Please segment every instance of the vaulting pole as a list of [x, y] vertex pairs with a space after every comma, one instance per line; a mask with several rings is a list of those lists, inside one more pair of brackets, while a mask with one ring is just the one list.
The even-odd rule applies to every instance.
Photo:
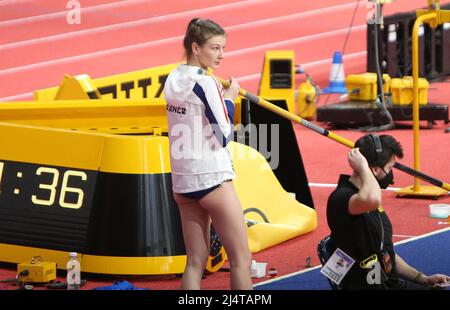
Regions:
[[[259, 105], [268, 110], [282, 117], [302, 125], [318, 133], [350, 148], [354, 148], [354, 142], [325, 129], [304, 119], [281, 108], [256, 95], [241, 88], [239, 92], [240, 95], [246, 98], [252, 103]], [[450, 191], [450, 184], [444, 182], [411, 168], [397, 162], [396, 161], [394, 167], [404, 172], [448, 191]], [[226, 89], [230, 84], [229, 81], [216, 77]]]

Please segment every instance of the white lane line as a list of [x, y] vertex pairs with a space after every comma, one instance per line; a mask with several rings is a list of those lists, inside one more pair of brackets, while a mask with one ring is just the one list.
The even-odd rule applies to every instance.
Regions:
[[291, 277], [308, 272], [318, 269], [322, 267], [323, 266], [319, 265], [311, 268], [289, 274], [272, 279], [266, 281], [260, 282], [252, 286], [255, 287], [260, 285], [264, 285], [270, 283], [275, 282]]
[[[55, 17], [66, 17], [68, 10], [64, 10], [66, 11], [62, 11], [44, 14], [33, 16], [18, 18], [4, 21], [0, 22], [0, 27], [20, 24], [29, 23], [36, 21], [40, 21]], [[150, 1], [147, 0], [129, 0], [125, 1], [118, 1], [110, 3], [103, 4], [86, 7], [81, 6], [80, 10], [81, 14], [85, 13], [98, 11], [107, 8], [120, 9], [121, 7], [128, 6], [131, 4], [145, 3]]]
[[31, 92], [26, 92], [28, 93], [24, 93], [16, 95], [5, 97], [0, 98], [0, 102], [17, 101], [29, 100], [31, 99], [32, 101], [33, 95], [35, 93]]
[[[90, 59], [94, 57], [99, 57], [116, 53], [120, 53], [128, 51], [152, 46], [157, 41], [152, 41], [150, 42], [142, 43], [131, 45], [124, 47], [116, 48], [74, 56], [41, 62], [29, 65], [0, 70], [0, 76], [7, 74], [13, 74], [24, 71], [35, 69], [44, 68], [51, 65], [62, 64], [66, 63], [66, 62]], [[306, 40], [308, 41], [312, 38], [323, 38], [346, 32], [348, 28], [344, 28], [339, 30], [334, 30], [329, 32], [303, 37], [266, 44], [238, 50], [227, 53], [227, 57], [240, 55], [254, 51], [275, 48], [281, 45], [299, 43]], [[181, 40], [182, 36], [177, 37], [160, 40], [158, 42], [166, 41]], [[366, 28], [366, 24], [361, 26], [354, 27], [354, 31], [362, 30]]]
[[329, 188], [333, 188], [337, 187], [337, 184], [325, 183], [309, 183], [307, 184], [311, 187], [318, 187]]
[[[281, 276], [278, 278], [260, 282], [254, 285], [254, 287], [267, 284], [281, 280], [298, 275], [304, 273], [309, 272], [322, 267], [323, 266], [319, 265], [314, 267], [300, 271]], [[399, 241], [394, 243], [394, 245], [398, 245], [403, 244], [417, 240], [430, 236], [448, 231], [450, 230], [450, 227], [438, 230], [432, 232], [417, 236], [407, 239]]]
[[[28, 99], [33, 96], [33, 92], [29, 92], [20, 94], [4, 97], [0, 97], [0, 101], [17, 101], [21, 100]], [[243, 82], [252, 80], [257, 79], [261, 77], [261, 73], [258, 73], [249, 75], [237, 77], [239, 82]], [[313, 66], [324, 64], [330, 64], [332, 60], [327, 58], [327, 59], [306, 63], [304, 64], [305, 68], [310, 68]], [[358, 52], [350, 54], [344, 55], [344, 60], [350, 60], [356, 57], [368, 54], [364, 51], [362, 52]], [[170, 41], [174, 39], [164, 39], [157, 41], [160, 43], [159, 41]], [[176, 37], [177, 40], [183, 37]], [[309, 183], [312, 184], [321, 184], [319, 183]], [[315, 186], [317, 185], [312, 185]], [[322, 186], [325, 187], [327, 186]]]
[[413, 238], [418, 236], [412, 235], [407, 235], [397, 234], [393, 234], [393, 237], [402, 238]]
[[[218, 11], [235, 7], [239, 7], [245, 4], [241, 2], [235, 2], [233, 3], [226, 4], [183, 12], [173, 13], [165, 15], [136, 20], [91, 28], [48, 36], [3, 44], [0, 48], [12, 48], [20, 46], [26, 46], [35, 43], [51, 41], [55, 41], [59, 39], [64, 39], [83, 36], [89, 34], [95, 34], [112, 30], [117, 30], [154, 23], [166, 21], [186, 16], [186, 14], [195, 14], [200, 15], [209, 12]], [[255, 0], [246, 3], [256, 2], [261, 0]], [[1, 21], [0, 26], [1, 28]]]
[[[308, 183], [309, 186], [312, 187], [333, 188], [334, 188], [338, 185], [337, 184], [329, 183]], [[392, 191], [397, 191], [401, 189], [402, 188], [393, 187], [389, 187], [385, 190]]]
[[[354, 9], [355, 5], [353, 1], [349, 3], [336, 5], [325, 8], [315, 9], [309, 11], [305, 11], [283, 16], [278, 16], [271, 18], [253, 21], [246, 23], [239, 24], [234, 26], [227, 27], [227, 30], [239, 30], [256, 26], [270, 24], [274, 22], [287, 21], [291, 20], [296, 21], [301, 20], [299, 19], [330, 13], [338, 13], [337, 11], [348, 9]], [[360, 2], [359, 7], [364, 5], [365, 7], [365, 2]]]
[[[250, 51], [261, 50], [273, 49], [281, 47], [288, 44], [295, 44], [308, 42], [314, 40], [320, 39], [324, 39], [338, 35], [345, 34], [348, 32], [348, 27], [347, 27], [336, 30], [334, 30], [317, 34], [310, 35], [298, 37], [297, 38], [280, 41], [256, 46], [257, 47], [252, 47], [240, 49], [226, 53], [225, 56], [227, 57], [234, 56], [247, 53]], [[366, 30], [367, 27], [366, 23], [362, 25], [352, 27], [352, 33]]]
[[[22, 46], [27, 46], [38, 43], [51, 42], [64, 39], [70, 39], [88, 34], [95, 34], [110, 31], [135, 27], [148, 24], [159, 21], [165, 21], [189, 14], [200, 14], [205, 10], [212, 12], [217, 10], [221, 10], [243, 5], [243, 3], [235, 3], [219, 5], [202, 9], [198, 9], [180, 13], [174, 13], [162, 16], [153, 17], [126, 22], [75, 31], [38, 38], [31, 39], [3, 44], [0, 49], [10, 49]], [[332, 12], [335, 10], [344, 10], [349, 6], [354, 7], [354, 3], [350, 3], [348, 4], [338, 5], [324, 9], [314, 10], [287, 15], [271, 18], [225, 27], [226, 31], [239, 30], [269, 23], [293, 19], [303, 18], [316, 15], [328, 11]], [[175, 38], [180, 36], [174, 36], [165, 39]], [[181, 32], [180, 35], [185, 36]]]
[[445, 228], [428, 233], [420, 235], [407, 239], [399, 241], [394, 243], [396, 245], [398, 245], [421, 239], [425, 238], [426, 237], [441, 233], [445, 232], [450, 230], [450, 227], [446, 227], [448, 228]]
[[[331, 64], [332, 60], [331, 58], [328, 58], [320, 60], [306, 63], [302, 64], [304, 65], [305, 69], [310, 69], [314, 67], [318, 67]], [[258, 79], [261, 77], [261, 73], [256, 73], [254, 74], [236, 77], [239, 81], [240, 82], [244, 82], [253, 80]], [[347, 54], [343, 56], [344, 60], [350, 61], [350, 60], [367, 55], [367, 51], [360, 51], [362, 52], [357, 52], [349, 54]]]

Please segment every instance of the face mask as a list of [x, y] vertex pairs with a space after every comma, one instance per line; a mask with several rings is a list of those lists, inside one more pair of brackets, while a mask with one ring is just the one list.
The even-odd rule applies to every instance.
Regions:
[[380, 188], [385, 189], [390, 185], [394, 184], [394, 178], [392, 170], [388, 173], [385, 172], [384, 169], [382, 169], [385, 173], [386, 174], [382, 179], [378, 180], [377, 180], [379, 184]]

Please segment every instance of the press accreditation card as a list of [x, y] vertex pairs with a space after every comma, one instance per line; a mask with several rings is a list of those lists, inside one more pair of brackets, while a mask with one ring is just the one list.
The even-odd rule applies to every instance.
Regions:
[[344, 252], [338, 248], [337, 248], [324, 266], [320, 271], [323, 274], [336, 284], [339, 285], [342, 280], [351, 268], [355, 261], [349, 256]]

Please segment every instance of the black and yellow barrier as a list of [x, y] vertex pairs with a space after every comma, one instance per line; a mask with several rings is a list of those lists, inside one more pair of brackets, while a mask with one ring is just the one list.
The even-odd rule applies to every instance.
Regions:
[[[163, 98], [163, 89], [165, 81], [171, 70], [178, 65], [178, 63], [155, 67], [124, 73], [100, 78], [92, 79], [85, 74], [79, 76], [74, 79], [74, 85], [78, 81], [82, 83], [81, 88], [87, 90], [90, 88], [86, 85], [86, 81], [97, 89], [102, 99], [144, 99]], [[76, 98], [56, 98], [61, 87], [60, 86], [34, 91], [34, 99], [38, 101], [45, 101], [57, 99], [88, 99], [80, 97], [79, 88], [73, 88], [71, 94], [76, 96]], [[63, 84], [70, 76], [66, 75]], [[93, 100], [98, 98], [89, 98]]]
[[[18, 263], [39, 255], [63, 268], [67, 259], [67, 252], [74, 251], [81, 253], [82, 271], [109, 274], [166, 274], [183, 272], [186, 260], [178, 209], [172, 197], [165, 103], [161, 100], [100, 100], [65, 100], [6, 103], [0, 106], [0, 210], [0, 261]], [[235, 186], [247, 218], [250, 249], [255, 252], [316, 229], [317, 223], [316, 212], [293, 198], [282, 188], [263, 156], [248, 146], [232, 142], [229, 147], [232, 154], [237, 176]]]

